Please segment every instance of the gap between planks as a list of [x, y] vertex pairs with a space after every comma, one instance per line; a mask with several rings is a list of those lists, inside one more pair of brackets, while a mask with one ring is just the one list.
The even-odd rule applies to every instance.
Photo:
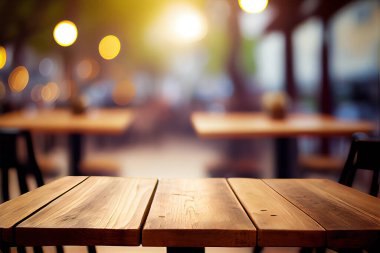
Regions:
[[147, 207], [142, 218], [140, 233], [140, 235], [139, 242], [141, 246], [142, 244], [142, 237], [143, 231], [146, 221], [151, 209], [151, 206], [155, 197], [156, 191], [160, 182], [160, 181], [158, 178], [154, 188], [149, 201], [147, 205]]

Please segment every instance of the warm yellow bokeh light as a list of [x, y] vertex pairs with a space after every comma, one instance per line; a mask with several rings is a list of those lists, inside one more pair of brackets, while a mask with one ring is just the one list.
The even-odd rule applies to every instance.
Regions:
[[248, 13], [259, 13], [265, 10], [268, 4], [268, 0], [239, 0], [239, 4], [242, 10], [243, 10]]
[[126, 80], [116, 84], [112, 92], [112, 98], [113, 100], [116, 104], [121, 106], [126, 105], [132, 101], [136, 94], [136, 91], [134, 86], [130, 81]]
[[100, 41], [99, 46], [99, 52], [102, 57], [107, 60], [109, 60], [113, 59], [119, 54], [121, 46], [120, 43], [119, 39], [115, 36], [113, 35], [109, 35], [107, 36], [106, 36]]
[[55, 26], [53, 34], [55, 41], [60, 45], [66, 47], [71, 45], [76, 41], [78, 33], [76, 25], [73, 22], [66, 20], [60, 22]]
[[8, 79], [9, 86], [12, 92], [20, 92], [24, 90], [28, 83], [29, 79], [29, 74], [27, 69], [23, 66], [18, 66], [12, 71]]
[[5, 66], [7, 58], [6, 49], [4, 47], [0, 46], [0, 69], [1, 69]]
[[41, 90], [41, 97], [44, 102], [53, 102], [57, 100], [60, 94], [60, 90], [58, 85], [57, 84], [53, 82], [48, 82]]

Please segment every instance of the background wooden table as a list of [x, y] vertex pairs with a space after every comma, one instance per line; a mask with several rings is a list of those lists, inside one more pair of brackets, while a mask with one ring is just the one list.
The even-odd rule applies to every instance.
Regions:
[[235, 247], [260, 246], [264, 247], [289, 246], [345, 248], [361, 248], [380, 247], [380, 199], [328, 180], [316, 179], [165, 179], [158, 182], [154, 179], [103, 177], [65, 177], [0, 205], [0, 240], [1, 244], [22, 245], [135, 245], [168, 247], [173, 252], [191, 247], [193, 251], [204, 252], [204, 247]]
[[76, 115], [71, 113], [70, 109], [47, 109], [45, 110], [18, 111], [0, 115], [0, 128], [16, 128], [35, 132], [59, 134], [69, 134], [69, 141], [70, 145], [69, 149], [70, 159], [70, 175], [80, 175], [79, 166], [82, 155], [82, 143], [83, 135], [90, 134], [121, 134], [125, 132], [131, 124], [133, 119], [133, 111], [125, 109], [102, 109], [90, 110], [83, 114]]
[[199, 137], [205, 138], [231, 139], [269, 137], [274, 138], [275, 142], [275, 161], [276, 177], [283, 178], [294, 177], [295, 163], [298, 161], [297, 152], [290, 153], [291, 149], [296, 149], [296, 143], [292, 142], [296, 137], [305, 136], [316, 136], [320, 137], [335, 136], [350, 136], [356, 132], [363, 132], [368, 133], [375, 130], [375, 126], [372, 122], [364, 121], [350, 121], [337, 119], [336, 117], [317, 114], [290, 114], [284, 119], [279, 120], [273, 119], [264, 113], [252, 113], [248, 112], [244, 113], [218, 113], [196, 112], [191, 116], [192, 123]]

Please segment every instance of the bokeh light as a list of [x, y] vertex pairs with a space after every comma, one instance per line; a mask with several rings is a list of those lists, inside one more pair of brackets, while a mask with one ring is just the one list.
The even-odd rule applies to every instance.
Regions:
[[59, 85], [53, 82], [49, 82], [49, 83], [42, 87], [41, 92], [41, 97], [44, 102], [52, 102], [56, 101], [59, 97], [60, 93]]
[[29, 73], [25, 66], [18, 66], [12, 71], [8, 79], [8, 83], [10, 88], [12, 92], [20, 92], [24, 90], [28, 83], [29, 79]]
[[76, 40], [77, 39], [78, 31], [76, 26], [73, 22], [66, 20], [59, 22], [55, 27], [53, 33], [54, 38], [57, 43], [62, 46], [65, 47], [72, 45]]
[[35, 85], [34, 85], [31, 91], [31, 97], [32, 101], [36, 102], [36, 103], [41, 101], [42, 100], [41, 95], [42, 88], [45, 87], [41, 84], [37, 84]]
[[59, 100], [62, 101], [66, 101], [70, 99], [73, 95], [72, 87], [76, 84], [75, 83], [73, 80], [63, 80], [61, 84], [62, 84], [61, 86]]
[[55, 73], [57, 69], [55, 63], [49, 58], [45, 58], [40, 62], [39, 67], [39, 71], [41, 74], [42, 75], [46, 77], [53, 76]]
[[242, 10], [243, 10], [248, 13], [258, 13], [263, 12], [266, 8], [268, 4], [268, 0], [239, 0], [239, 4]]
[[121, 46], [120, 43], [119, 39], [115, 36], [113, 35], [110, 35], [106, 36], [100, 41], [99, 46], [99, 52], [103, 59], [109, 60], [113, 59], [119, 54]]
[[0, 80], [0, 101], [4, 99], [6, 96], [6, 88], [3, 82]]
[[85, 59], [81, 61], [80, 61], [77, 66], [76, 69], [76, 73], [79, 78], [83, 80], [94, 78], [98, 75], [100, 67], [99, 66], [98, 62], [92, 59]]
[[114, 88], [112, 92], [112, 98], [115, 103], [116, 104], [121, 106], [129, 104], [132, 101], [136, 94], [136, 91], [134, 85], [128, 80], [124, 80], [124, 81], [117, 83]]
[[7, 58], [6, 49], [4, 47], [0, 46], [0, 69], [1, 69], [5, 66]]

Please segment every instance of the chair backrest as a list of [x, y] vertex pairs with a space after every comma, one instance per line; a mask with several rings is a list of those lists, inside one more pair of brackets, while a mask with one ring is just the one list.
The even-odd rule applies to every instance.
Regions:
[[366, 134], [360, 133], [353, 134], [350, 150], [342, 172], [339, 181], [339, 183], [349, 186], [352, 186], [355, 178], [356, 172], [359, 169], [369, 170], [373, 171], [370, 190], [370, 195], [377, 196], [379, 192], [379, 181], [380, 159], [380, 139], [375, 139], [369, 138]]

